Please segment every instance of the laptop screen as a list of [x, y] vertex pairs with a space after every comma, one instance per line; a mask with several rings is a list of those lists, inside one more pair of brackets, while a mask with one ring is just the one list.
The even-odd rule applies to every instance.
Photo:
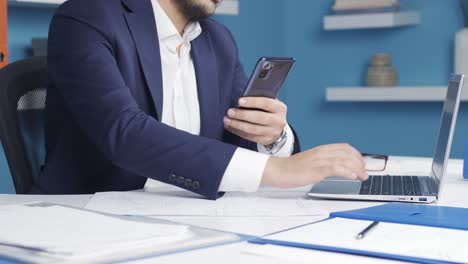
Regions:
[[463, 75], [452, 75], [449, 82], [446, 98], [444, 103], [438, 139], [433, 160], [431, 176], [436, 178], [439, 186], [445, 171], [450, 152], [452, 141], [458, 110], [460, 99], [460, 94], [463, 83]]

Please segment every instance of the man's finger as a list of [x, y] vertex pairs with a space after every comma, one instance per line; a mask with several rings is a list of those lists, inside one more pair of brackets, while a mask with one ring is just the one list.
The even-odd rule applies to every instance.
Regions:
[[367, 179], [367, 174], [365, 168], [360, 159], [360, 158], [350, 154], [346, 150], [342, 149], [335, 149], [327, 151], [321, 151], [321, 159], [327, 160], [331, 162], [331, 164], [343, 166], [351, 170], [356, 173], [360, 179]]
[[253, 135], [262, 136], [273, 134], [271, 130], [272, 130], [272, 128], [265, 126], [254, 124], [247, 122], [241, 121], [236, 119], [232, 119], [225, 117], [224, 122], [224, 124], [230, 127]]
[[350, 169], [344, 166], [335, 164], [335, 165], [329, 167], [329, 175], [334, 175], [347, 178], [347, 179], [354, 180], [358, 179], [358, 174]]
[[253, 110], [233, 109], [229, 109], [228, 113], [227, 113], [230, 118], [235, 119], [241, 120], [256, 124], [267, 125], [271, 126], [277, 123], [278, 123], [274, 114], [266, 112]]
[[350, 145], [346, 143], [339, 143], [341, 144], [337, 144], [323, 145], [316, 148], [316, 149], [322, 152], [329, 153], [335, 151], [345, 151], [357, 159], [358, 162], [364, 167], [365, 167], [365, 163], [360, 152]]
[[250, 108], [254, 108], [259, 109], [272, 113], [284, 112], [288, 110], [285, 104], [278, 100], [265, 97], [244, 97], [239, 99], [239, 105], [243, 107]]

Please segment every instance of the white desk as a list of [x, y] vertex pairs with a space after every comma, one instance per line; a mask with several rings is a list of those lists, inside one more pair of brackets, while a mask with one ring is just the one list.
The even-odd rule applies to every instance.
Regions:
[[[327, 216], [323, 216], [297, 217], [192, 217], [184, 216], [160, 217], [162, 218], [192, 225], [251, 235], [260, 236], [291, 227], [315, 221]], [[275, 259], [249, 255], [242, 253], [244, 249], [257, 246], [245, 243], [232, 244], [159, 257], [157, 259], [157, 263], [186, 263], [195, 261], [197, 263], [235, 263], [286, 263], [298, 263], [287, 259]], [[438, 204], [442, 205], [462, 207], [468, 208], [468, 182], [462, 179], [462, 160], [452, 160], [449, 165], [443, 187], [442, 196]], [[43, 201], [78, 207], [84, 207], [92, 195], [52, 195], [48, 196], [32, 195], [0, 195], [0, 205], [13, 204], [19, 204], [28, 202]], [[342, 201], [322, 200], [316, 199], [315, 201], [319, 207], [328, 212], [357, 209], [382, 204], [378, 202], [364, 202]], [[321, 259], [325, 263], [335, 262], [343, 258], [343, 255], [316, 251], [310, 251], [311, 259], [316, 263], [320, 263]], [[369, 261], [382, 263], [389, 262], [385, 260], [369, 259], [344, 255], [347, 263], [355, 261], [359, 263]], [[305, 199], [305, 192], [311, 188], [307, 187], [286, 191]], [[424, 158], [414, 160], [420, 163], [424, 163], [429, 167], [430, 159]], [[136, 261], [140, 263], [154, 263], [155, 258]], [[402, 161], [407, 159], [403, 157], [391, 157], [390, 161]], [[411, 171], [408, 163], [401, 167], [401, 171]], [[292, 255], [296, 249], [291, 249]]]

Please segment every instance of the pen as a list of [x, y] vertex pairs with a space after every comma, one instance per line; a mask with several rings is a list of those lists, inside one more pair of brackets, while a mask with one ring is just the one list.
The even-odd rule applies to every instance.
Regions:
[[375, 227], [379, 222], [377, 221], [375, 221], [373, 222], [363, 230], [359, 233], [356, 235], [356, 239], [363, 239], [365, 235]]

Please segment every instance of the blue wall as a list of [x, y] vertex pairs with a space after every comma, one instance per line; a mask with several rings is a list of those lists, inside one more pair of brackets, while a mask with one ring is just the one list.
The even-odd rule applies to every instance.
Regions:
[[47, 8], [41, 7], [37, 8], [25, 7], [8, 7], [8, 27], [9, 31], [8, 38], [10, 62], [18, 60], [27, 56], [31, 55], [31, 38], [38, 37], [47, 37], [48, 31], [48, 26], [54, 12], [54, 8]]
[[[386, 153], [400, 155], [413, 155], [432, 156], [442, 103], [326, 103], [324, 98], [326, 86], [355, 86], [363, 84], [365, 69], [371, 54], [382, 51], [391, 53], [400, 76], [400, 85], [445, 85], [453, 64], [452, 51], [454, 33], [461, 27], [462, 23], [456, 0], [402, 0], [403, 9], [421, 10], [422, 24], [412, 27], [350, 31], [322, 31], [322, 16], [328, 14], [333, 1], [275, 0], [240, 0], [240, 16], [216, 16], [216, 19], [227, 25], [232, 31], [238, 43], [241, 59], [248, 74], [259, 56], [293, 56], [298, 60], [280, 97], [289, 105], [289, 119], [299, 133], [303, 147], [308, 148], [322, 144], [337, 142], [350, 142], [363, 152]], [[30, 38], [46, 36], [49, 22], [54, 10], [50, 8], [34, 8], [16, 7], [9, 9], [9, 44], [11, 61], [17, 60], [29, 54]], [[454, 157], [462, 157], [462, 141], [468, 138], [467, 109], [462, 105], [452, 153]], [[5, 160], [0, 150], [0, 193], [12, 193], [13, 189]]]
[[[453, 34], [462, 27], [462, 20], [458, 8], [458, 1], [422, 0], [402, 0], [402, 10], [420, 10], [423, 22], [417, 26], [388, 29], [357, 30], [349, 31], [323, 31], [322, 26], [322, 17], [330, 12], [331, 1], [302, 1], [285, 5], [285, 36], [287, 53], [297, 58], [297, 62], [287, 88], [286, 101], [289, 106], [289, 120], [298, 130], [304, 147], [308, 148], [321, 144], [336, 142], [350, 142], [363, 152], [429, 156], [433, 154], [442, 103], [325, 103], [325, 88], [329, 86], [354, 86], [363, 85], [365, 70], [371, 54], [378, 52], [388, 52], [392, 54], [395, 66], [399, 73], [401, 85], [445, 85], [453, 64]], [[452, 153], [453, 157], [462, 157], [463, 140], [468, 139], [468, 131], [467, 108], [462, 105]]]

